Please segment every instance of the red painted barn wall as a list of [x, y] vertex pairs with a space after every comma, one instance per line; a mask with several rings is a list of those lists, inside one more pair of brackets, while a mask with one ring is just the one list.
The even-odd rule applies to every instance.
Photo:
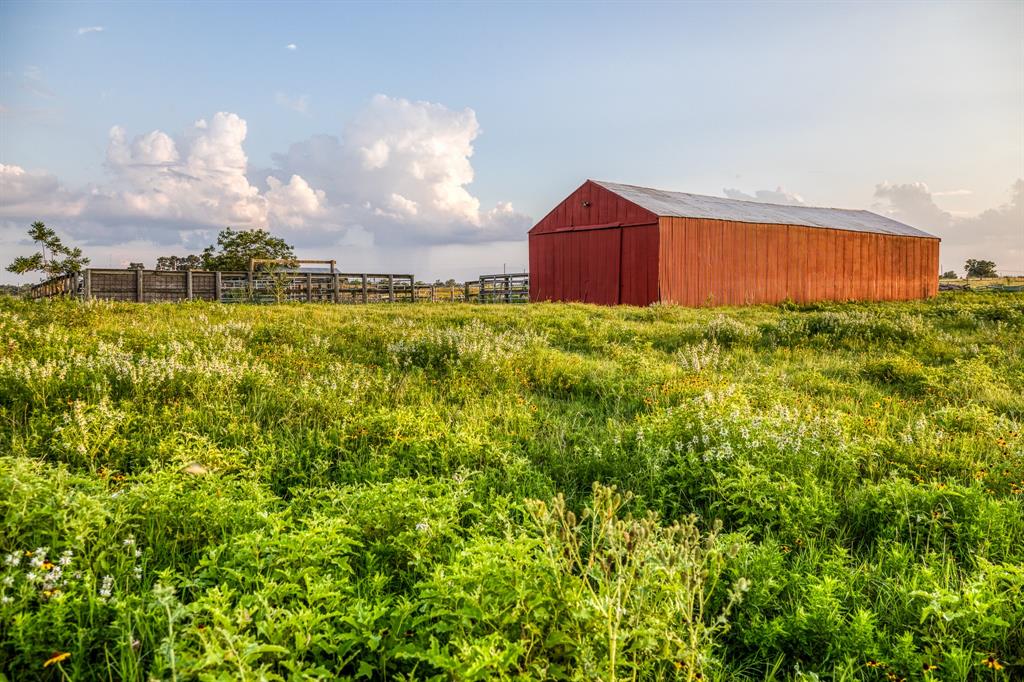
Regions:
[[662, 217], [659, 222], [659, 284], [661, 301], [693, 306], [776, 303], [789, 299], [800, 303], [824, 300], [906, 300], [936, 295], [938, 284], [938, 239], [900, 236], [798, 226], [744, 223], [705, 219]]
[[532, 301], [579, 301], [612, 305], [621, 303], [647, 305], [658, 300], [658, 216], [591, 182], [587, 181], [543, 218], [529, 233], [530, 286]]

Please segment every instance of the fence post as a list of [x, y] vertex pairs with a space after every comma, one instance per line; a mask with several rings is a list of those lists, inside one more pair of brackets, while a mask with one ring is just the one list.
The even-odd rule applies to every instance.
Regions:
[[469, 304], [470, 300], [470, 284], [467, 280], [464, 284], [464, 302]]
[[411, 301], [413, 303], [417, 302], [417, 293], [415, 276], [410, 274], [409, 279], [410, 283]]
[[456, 298], [455, 293], [455, 286], [453, 283], [451, 286], [451, 302], [455, 302]]
[[136, 302], [144, 302], [144, 294], [143, 275], [144, 271], [140, 268], [136, 268]]
[[254, 281], [254, 273], [252, 264], [250, 261], [250, 267], [248, 271], [247, 278], [247, 283], [249, 302], [255, 302], [256, 300]]
[[395, 303], [394, 292], [394, 276], [389, 273], [388, 278], [389, 303]]
[[334, 273], [332, 277], [332, 303], [338, 303], [339, 299], [340, 279], [340, 274]]
[[431, 284], [430, 287], [430, 300], [431, 302], [435, 302], [436, 298], [435, 297], [435, 284]]
[[479, 279], [479, 288], [480, 286], [478, 297], [478, 302], [483, 303], [488, 302], [489, 296], [485, 298], [484, 291], [484, 277], [481, 276]]
[[193, 288], [193, 274], [191, 268], [187, 268], [185, 273], [186, 277], [186, 296], [188, 301], [192, 301], [194, 299]]
[[221, 271], [216, 271], [214, 274], [214, 291], [215, 301], [221, 302], [222, 294], [222, 275]]
[[368, 303], [367, 275], [364, 273], [362, 276], [362, 303], [364, 304]]
[[83, 276], [83, 289], [82, 294], [83, 300], [87, 301], [91, 299], [91, 269], [85, 269]]
[[312, 279], [312, 273], [307, 271], [306, 276], [306, 284], [307, 302], [313, 302]]

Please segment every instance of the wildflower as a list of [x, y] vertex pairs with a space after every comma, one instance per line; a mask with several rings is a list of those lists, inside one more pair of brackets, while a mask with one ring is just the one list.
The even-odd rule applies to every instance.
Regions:
[[425, 522], [420, 522], [416, 524], [415, 529], [419, 532], [425, 532], [429, 530], [429, 524]]
[[13, 600], [10, 596], [6, 595], [2, 595], [4, 596], [0, 596], [0, 603], [7, 604], [12, 602]]
[[142, 556], [142, 550], [137, 548], [134, 553], [135, 558], [138, 558]]
[[928, 663], [923, 663], [922, 669], [925, 674], [933, 671], [938, 669], [939, 666]]
[[131, 546], [135, 543], [134, 536], [130, 535], [124, 539], [122, 544], [127, 547]]
[[43, 667], [45, 668], [51, 665], [58, 664], [69, 658], [70, 658], [71, 654], [67, 652], [59, 652], [61, 653], [56, 653], [44, 662]]
[[874, 668], [881, 667], [883, 664], [873, 659], [870, 659], [865, 663], [866, 667]]
[[35, 582], [38, 578], [37, 574], [31, 571], [26, 574], [26, 580], [29, 582]]
[[1003, 665], [998, 661], [994, 655], [990, 654], [984, 659], [980, 662], [985, 666], [996, 671], [1003, 669]]
[[63, 552], [58, 562], [60, 566], [67, 566], [71, 563], [73, 555], [71, 550], [67, 550]]
[[48, 561], [44, 561], [41, 566], [43, 569], [48, 571], [54, 568], [55, 564], [52, 563]]
[[3, 585], [6, 587], [10, 587], [14, 585], [15, 580], [13, 575], [6, 575], [3, 580]]
[[111, 575], [107, 575], [103, 578], [99, 593], [100, 597], [104, 599], [109, 598], [112, 593], [113, 579]]
[[5, 558], [5, 564], [12, 567], [16, 567], [20, 564], [21, 558], [19, 554], [15, 552], [8, 554]]

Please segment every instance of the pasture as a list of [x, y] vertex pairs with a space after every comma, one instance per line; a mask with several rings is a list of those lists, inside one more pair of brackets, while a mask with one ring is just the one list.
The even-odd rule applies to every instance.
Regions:
[[582, 305], [233, 305], [0, 300], [0, 680], [441, 679], [696, 680], [1010, 680], [1024, 676], [1024, 293], [955, 292], [926, 302], [730, 308], [600, 308]]

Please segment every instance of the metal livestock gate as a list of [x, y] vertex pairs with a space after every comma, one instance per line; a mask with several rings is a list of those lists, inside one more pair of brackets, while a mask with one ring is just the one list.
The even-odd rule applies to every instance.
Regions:
[[937, 294], [939, 238], [871, 212], [758, 203], [664, 191], [588, 180], [529, 231], [531, 300], [571, 300], [607, 304], [647, 305], [658, 301], [692, 306], [839, 300], [908, 300]]

